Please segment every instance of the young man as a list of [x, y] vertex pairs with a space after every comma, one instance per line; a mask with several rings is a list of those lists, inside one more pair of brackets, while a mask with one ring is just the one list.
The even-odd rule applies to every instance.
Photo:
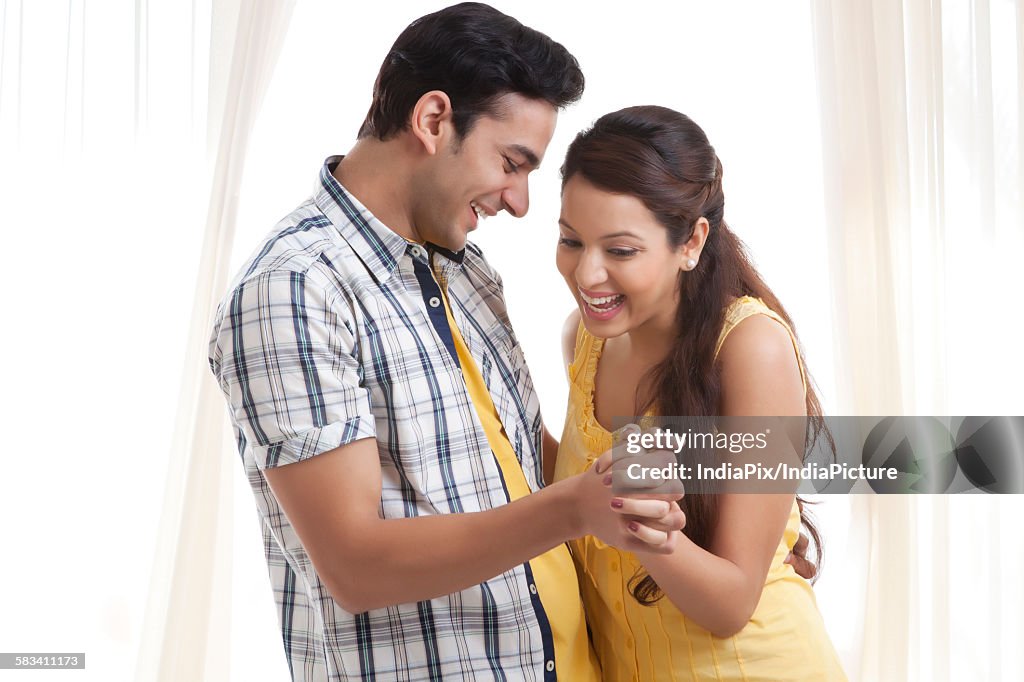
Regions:
[[622, 548], [670, 552], [685, 520], [678, 507], [663, 500], [628, 500], [633, 517], [614, 512], [602, 476], [584, 475], [542, 489], [542, 451], [558, 445], [544, 430], [531, 379], [506, 314], [500, 278], [466, 237], [482, 217], [504, 210], [519, 218], [528, 211], [528, 174], [539, 165], [553, 133], [558, 110], [581, 97], [584, 79], [576, 61], [560, 44], [485, 5], [467, 2], [416, 20], [399, 37], [381, 66], [369, 112], [349, 155], [326, 160], [314, 195], [283, 221], [242, 269], [217, 313], [210, 349], [210, 364], [227, 398], [245, 467], [257, 501], [288, 660], [294, 680], [598, 679], [566, 540], [590, 533]]

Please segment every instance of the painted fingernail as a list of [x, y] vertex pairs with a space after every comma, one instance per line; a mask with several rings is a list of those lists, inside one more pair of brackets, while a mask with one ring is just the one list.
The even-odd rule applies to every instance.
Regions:
[[613, 475], [609, 474], [604, 477], [603, 482], [605, 486], [611, 485], [612, 481], [612, 476]]
[[639, 524], [637, 522], [633, 521], [628, 524], [628, 529], [632, 532], [637, 532], [639, 528]]
[[613, 498], [611, 501], [611, 506], [614, 508], [619, 509], [623, 507], [623, 500], [622, 500], [618, 498]]

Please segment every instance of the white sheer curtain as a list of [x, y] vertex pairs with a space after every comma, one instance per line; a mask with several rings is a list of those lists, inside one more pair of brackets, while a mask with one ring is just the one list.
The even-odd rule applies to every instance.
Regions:
[[0, 0], [0, 224], [3, 236], [0, 294], [4, 318], [0, 347], [4, 388], [0, 400], [4, 441], [0, 479], [0, 527], [5, 543], [0, 580], [7, 587], [0, 636], [5, 651], [74, 651], [87, 653], [85, 679], [132, 679], [154, 553], [154, 539], [181, 374], [188, 302], [181, 283], [194, 281], [207, 185], [206, 142], [210, 2], [170, 3]]
[[[1019, 285], [1019, 259], [1024, 250], [1024, 213], [1021, 194], [1024, 184], [1024, 3], [1017, 1], [866, 0], [862, 2], [813, 0], [833, 301], [840, 414], [918, 414], [927, 415], [1022, 414], [1021, 318], [1013, 305]], [[1024, 663], [1019, 643], [1024, 637], [1024, 597], [1015, 570], [1024, 554], [1024, 541], [1007, 524], [1024, 510], [1020, 496], [852, 498], [852, 535], [863, 539], [846, 574], [866, 576], [864, 600], [852, 596], [847, 605], [861, 632], [862, 652], [855, 680], [1017, 680]]]
[[231, 486], [239, 471], [224, 428], [225, 410], [205, 364], [211, 307], [225, 288], [241, 174], [249, 135], [290, 17], [293, 0], [195, 0], [173, 3], [0, 0], [0, 221], [4, 236], [0, 289], [5, 314], [0, 346], [5, 390], [0, 393], [0, 413], [5, 436], [0, 477], [0, 525], [7, 550], [0, 565], [0, 582], [8, 586], [0, 632], [4, 651], [85, 651], [86, 679], [217, 680], [228, 679], [227, 575], [232, 549]]
[[[233, 540], [232, 488], [236, 471], [220, 392], [209, 373], [206, 359], [210, 321], [227, 285], [239, 196], [249, 138], [290, 20], [294, 0], [250, 2], [215, 4], [211, 77], [215, 94], [210, 103], [210, 132], [217, 149], [205, 231], [186, 350], [186, 360], [174, 438], [146, 622], [136, 680], [228, 680], [230, 666], [231, 560]], [[229, 56], [229, 69], [223, 70], [216, 59]]]

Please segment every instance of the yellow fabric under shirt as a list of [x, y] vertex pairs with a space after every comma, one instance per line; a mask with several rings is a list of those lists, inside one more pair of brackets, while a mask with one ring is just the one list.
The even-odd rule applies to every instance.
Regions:
[[[599, 682], [601, 678], [596, 658], [590, 645], [575, 567], [567, 546], [562, 543], [530, 561], [535, 584], [550, 625], [555, 653], [555, 669], [559, 680]], [[503, 476], [510, 502], [530, 494], [530, 489], [523, 471], [500, 420], [482, 375], [455, 322], [448, 302], [446, 286], [440, 282], [445, 310], [466, 385], [474, 407]]]

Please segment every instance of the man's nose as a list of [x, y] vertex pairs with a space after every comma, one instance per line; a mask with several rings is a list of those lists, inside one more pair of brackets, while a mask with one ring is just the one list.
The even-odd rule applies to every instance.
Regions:
[[518, 181], [510, 187], [506, 188], [502, 194], [502, 201], [507, 212], [517, 218], [525, 216], [529, 208], [529, 191], [528, 182], [525, 178], [521, 181]]

